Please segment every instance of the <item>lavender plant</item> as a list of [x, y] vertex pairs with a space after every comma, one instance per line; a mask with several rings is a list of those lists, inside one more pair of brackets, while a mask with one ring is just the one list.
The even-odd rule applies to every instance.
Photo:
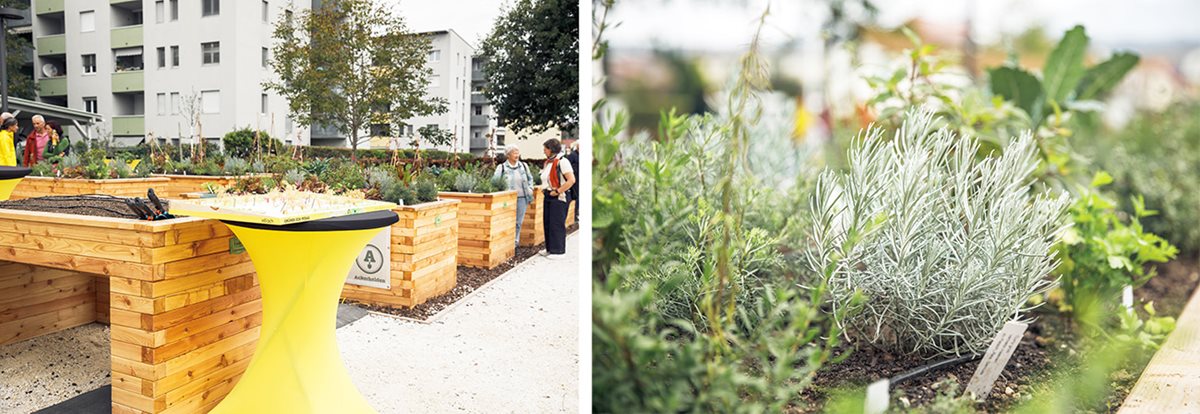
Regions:
[[882, 129], [872, 128], [859, 135], [848, 156], [849, 168], [844, 174], [826, 170], [818, 180], [812, 199], [814, 249], [809, 252], [809, 264], [817, 273], [828, 275], [828, 287], [834, 309], [846, 308], [858, 292], [868, 297], [858, 311], [838, 320], [848, 335], [894, 351], [929, 355], [977, 353], [983, 351], [1005, 322], [1020, 318], [1029, 297], [1049, 289], [1053, 283], [1046, 278], [1057, 264], [1050, 250], [1065, 227], [1063, 219], [1069, 196], [1031, 193], [1031, 175], [1038, 165], [1038, 149], [1030, 134], [1023, 134], [1000, 154], [978, 160], [979, 141], [971, 137], [960, 137], [948, 129], [933, 129], [934, 117], [929, 111], [908, 112], [893, 140], [884, 139]]

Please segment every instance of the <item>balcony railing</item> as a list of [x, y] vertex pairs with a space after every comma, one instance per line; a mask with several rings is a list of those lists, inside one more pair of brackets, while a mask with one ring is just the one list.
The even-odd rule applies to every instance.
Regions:
[[56, 55], [66, 54], [66, 39], [65, 34], [58, 34], [56, 35], [52, 35], [37, 37], [35, 47], [39, 56]]
[[142, 25], [127, 26], [118, 27], [111, 29], [110, 40], [112, 48], [118, 48], [142, 46], [144, 42]]
[[111, 79], [113, 93], [134, 92], [144, 91], [144, 72], [140, 70], [129, 71], [113, 72]]
[[144, 115], [122, 115], [122, 116], [112, 116], [112, 134], [115, 136], [138, 136], [145, 135], [145, 128]]
[[39, 14], [60, 13], [64, 11], [64, 0], [34, 0], [34, 8], [36, 13]]
[[65, 76], [58, 76], [60, 77], [49, 78], [45, 78], [37, 80], [38, 92], [39, 96], [47, 97], [58, 96], [67, 96], [67, 80]]

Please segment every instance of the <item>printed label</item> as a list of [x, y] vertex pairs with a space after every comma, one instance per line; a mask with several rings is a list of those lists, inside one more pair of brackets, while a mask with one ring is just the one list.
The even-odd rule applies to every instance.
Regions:
[[966, 392], [974, 394], [976, 399], [983, 400], [989, 395], [996, 381], [1008, 362], [1019, 343], [1028, 325], [1020, 322], [1008, 322], [992, 341], [967, 385]]
[[364, 248], [356, 258], [345, 283], [391, 290], [391, 257], [390, 253], [391, 245], [391, 227], [386, 227], [379, 232]]

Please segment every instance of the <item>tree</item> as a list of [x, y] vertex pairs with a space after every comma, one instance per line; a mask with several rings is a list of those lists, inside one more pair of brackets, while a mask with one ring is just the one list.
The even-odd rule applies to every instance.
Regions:
[[[32, 75], [24, 70], [24, 65], [28, 63], [27, 54], [32, 48], [31, 42], [22, 36], [12, 33], [10, 28], [10, 33], [6, 36], [7, 62], [5, 62], [9, 79], [8, 92], [10, 97], [18, 97], [28, 99], [35, 99], [34, 82]], [[0, 0], [0, 7], [9, 7], [24, 10], [29, 8], [29, 2], [16, 0]]]
[[440, 98], [428, 99], [425, 94], [431, 70], [426, 66], [426, 58], [431, 48], [427, 36], [411, 33], [402, 18], [385, 7], [367, 0], [340, 0], [290, 18], [280, 19], [274, 30], [273, 58], [270, 62], [279, 80], [264, 82], [265, 87], [278, 93], [288, 100], [290, 117], [302, 126], [323, 125], [335, 127], [342, 133], [349, 134], [352, 149], [357, 149], [359, 131], [380, 119], [407, 119], [415, 116], [446, 112], [445, 100]]
[[492, 103], [493, 107], [510, 129], [527, 130], [536, 133], [555, 127], [566, 131], [578, 126], [578, 60], [578, 2], [563, 0], [517, 0], [515, 6], [498, 18], [491, 32], [482, 44], [481, 53], [486, 59], [483, 70], [488, 84], [483, 93]]

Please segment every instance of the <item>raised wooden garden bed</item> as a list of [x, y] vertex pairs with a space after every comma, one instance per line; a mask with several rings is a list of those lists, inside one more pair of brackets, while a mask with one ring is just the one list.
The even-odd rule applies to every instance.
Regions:
[[457, 269], [459, 200], [448, 199], [412, 206], [401, 206], [394, 209], [400, 220], [391, 227], [391, 290], [346, 283], [341, 297], [375, 305], [412, 307], [423, 303], [433, 297], [449, 292], [456, 284]]
[[74, 179], [27, 176], [17, 185], [12, 194], [11, 199], [19, 199], [48, 196], [101, 194], [128, 197], [145, 197], [148, 189], [152, 188], [158, 193], [166, 192], [169, 179], [162, 177], [93, 180], [89, 179]]
[[247, 253], [230, 254], [231, 231], [218, 220], [187, 218], [156, 222], [0, 209], [0, 345], [96, 321], [111, 323], [112, 405], [113, 413], [184, 413], [207, 412], [229, 392], [253, 356], [261, 322], [261, 303], [253, 266]]
[[515, 229], [517, 191], [505, 191], [485, 194], [451, 192], [440, 192], [439, 197], [443, 199], [455, 199], [461, 201], [458, 212], [458, 264], [468, 266], [492, 269], [515, 255]]
[[1120, 408], [1119, 413], [1148, 413], [1193, 412], [1200, 410], [1200, 289], [1196, 289], [1179, 317], [1176, 327], [1152, 358]]

